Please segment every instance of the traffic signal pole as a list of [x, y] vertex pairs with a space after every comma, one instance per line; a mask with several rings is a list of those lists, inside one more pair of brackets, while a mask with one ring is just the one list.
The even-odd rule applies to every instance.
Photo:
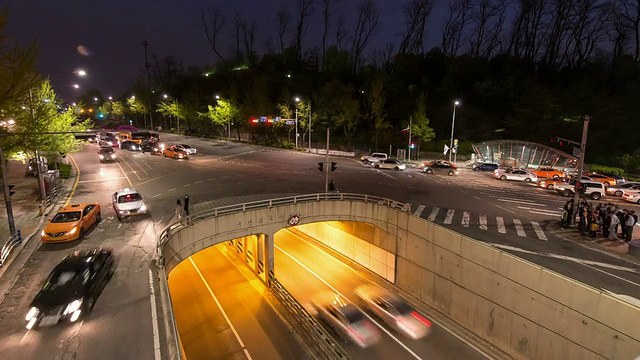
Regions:
[[325, 183], [325, 193], [329, 192], [328, 188], [329, 182], [329, 174], [330, 170], [329, 165], [330, 167], [329, 158], [329, 146], [330, 134], [330, 130], [331, 129], [327, 128], [327, 132], [326, 151], [326, 160], [325, 164], [326, 164], [324, 171], [326, 172]]
[[578, 169], [578, 172], [576, 180], [576, 187], [575, 187], [573, 203], [574, 203], [571, 221], [570, 223], [575, 223], [575, 218], [578, 211], [579, 206], [579, 202], [580, 190], [578, 188], [577, 184], [581, 182], [584, 166], [584, 161], [586, 149], [586, 143], [590, 118], [587, 114], [584, 119], [582, 136]]
[[2, 183], [4, 195], [5, 204], [7, 212], [10, 234], [12, 236], [16, 234], [14, 219], [12, 209], [10, 195], [11, 197], [6, 171], [7, 170], [2, 147], [0, 145], [0, 166], [2, 179]]

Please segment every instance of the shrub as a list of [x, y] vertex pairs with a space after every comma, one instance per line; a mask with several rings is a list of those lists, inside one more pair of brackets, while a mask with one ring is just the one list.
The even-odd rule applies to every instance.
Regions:
[[590, 172], [605, 173], [620, 176], [624, 176], [624, 171], [622, 168], [612, 167], [602, 165], [594, 164], [589, 164], [588, 167]]
[[171, 133], [175, 133], [176, 132], [176, 128], [173, 128], [173, 127], [168, 131]]
[[71, 170], [72, 166], [70, 164], [58, 163], [58, 168], [61, 180], [62, 179], [69, 179], [71, 174]]
[[283, 148], [288, 149], [293, 149], [295, 146], [295, 144], [291, 142], [285, 141], [283, 141], [281, 145]]

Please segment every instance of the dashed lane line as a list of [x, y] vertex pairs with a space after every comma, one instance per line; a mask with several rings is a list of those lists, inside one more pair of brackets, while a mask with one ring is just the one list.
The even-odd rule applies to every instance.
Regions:
[[176, 189], [176, 188], [172, 188], [167, 191], [170, 192], [177, 190]]

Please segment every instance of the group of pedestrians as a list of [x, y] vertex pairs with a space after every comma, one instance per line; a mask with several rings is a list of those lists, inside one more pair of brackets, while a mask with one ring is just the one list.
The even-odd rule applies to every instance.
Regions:
[[[612, 241], [625, 241], [628, 243], [632, 241], [634, 227], [638, 220], [634, 210], [622, 209], [616, 205], [609, 203], [605, 204], [601, 203], [596, 206], [583, 199], [579, 202], [575, 220], [578, 225], [578, 229], [582, 235], [588, 235], [595, 238], [599, 233], [605, 238]], [[572, 199], [565, 203], [562, 218], [561, 227], [568, 227], [571, 222], [571, 214], [574, 214], [574, 200]]]

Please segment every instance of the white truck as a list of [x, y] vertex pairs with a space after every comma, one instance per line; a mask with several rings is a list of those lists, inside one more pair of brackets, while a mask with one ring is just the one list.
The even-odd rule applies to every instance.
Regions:
[[387, 154], [385, 153], [373, 153], [370, 155], [361, 157], [361, 161], [365, 164], [377, 163], [383, 160], [385, 160], [389, 158]]

